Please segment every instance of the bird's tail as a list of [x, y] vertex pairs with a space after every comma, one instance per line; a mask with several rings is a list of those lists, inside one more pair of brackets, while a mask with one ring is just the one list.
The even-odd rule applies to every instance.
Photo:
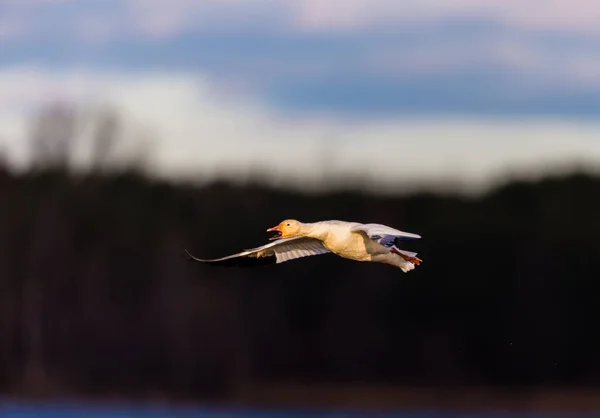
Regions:
[[413, 263], [409, 262], [405, 262], [400, 265], [400, 269], [405, 273], [406, 273], [414, 269], [415, 267], [415, 265]]
[[422, 261], [420, 258], [416, 257], [417, 253], [399, 249], [394, 247], [392, 251], [399, 255], [402, 259], [399, 267], [401, 268], [403, 272], [407, 272], [414, 269], [416, 265], [420, 265]]

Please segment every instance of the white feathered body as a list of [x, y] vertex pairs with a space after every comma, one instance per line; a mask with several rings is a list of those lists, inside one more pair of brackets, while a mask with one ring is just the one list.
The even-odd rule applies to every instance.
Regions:
[[[307, 236], [321, 240], [324, 247], [333, 253], [339, 256], [357, 261], [361, 261], [378, 262], [393, 265], [400, 268], [405, 272], [414, 269], [414, 264], [404, 259], [400, 256], [392, 252], [391, 249], [370, 238], [363, 230], [355, 230], [365, 225], [360, 223], [340, 221], [322, 221], [310, 224], [310, 231]], [[417, 254], [400, 250], [405, 254], [413, 256]]]

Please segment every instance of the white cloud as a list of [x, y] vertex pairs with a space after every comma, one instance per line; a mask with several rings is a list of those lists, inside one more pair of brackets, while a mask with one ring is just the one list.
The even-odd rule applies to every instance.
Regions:
[[[156, 0], [74, 0], [56, 1], [30, 0], [17, 1], [5, 0], [0, 9], [2, 14], [0, 22], [5, 23], [0, 28], [0, 42], [3, 38], [33, 35], [38, 38], [58, 32], [82, 36], [95, 42], [99, 33], [102, 38], [109, 37], [137, 36], [153, 38], [170, 37], [189, 30], [200, 31], [206, 30], [219, 31], [238, 31], [244, 28], [265, 28], [277, 25], [281, 20], [273, 17], [278, 16], [286, 21], [286, 4], [271, 0], [256, 0], [250, 1], [230, 0], [222, 1], [202, 0], [198, 1], [184, 0], [173, 0], [168, 2]], [[87, 23], [91, 23], [92, 27], [88, 27]], [[26, 32], [23, 28], [31, 29]]]
[[[275, 48], [273, 54], [231, 56], [217, 48], [200, 52], [186, 62], [193, 62], [201, 55], [210, 54], [226, 56], [227, 69], [224, 73], [240, 85], [254, 86], [257, 90], [272, 82], [295, 78], [322, 78], [352, 73], [388, 79], [418, 75], [444, 75], [472, 70], [491, 71], [512, 77], [521, 89], [525, 83], [532, 88], [548, 86], [550, 91], [586, 88], [597, 90], [600, 83], [600, 57], [593, 48], [600, 33], [600, 4], [583, 0], [569, 2], [553, 0], [533, 0], [526, 2], [514, 0], [405, 0], [246, 0], [174, 0], [170, 2], [159, 0], [84, 0], [74, 1], [4, 0], [0, 17], [0, 44], [25, 36], [50, 37], [58, 33], [70, 35], [70, 40], [62, 41], [57, 54], [65, 54], [70, 61], [91, 59], [95, 52], [93, 43], [128, 41], [132, 37], [161, 38], [173, 36], [188, 30], [222, 32], [243, 31], [358, 32], [366, 28], [397, 26], [415, 26], [415, 45], [409, 45], [394, 38], [361, 41], [354, 36], [338, 50], [307, 44], [296, 53], [282, 54], [280, 44], [266, 41], [264, 49]], [[492, 28], [481, 36], [466, 37], [449, 30], [449, 36], [435, 38], [435, 42], [428, 42], [422, 26], [424, 22], [451, 21], [460, 17], [482, 22], [499, 19], [510, 26], [500, 29]], [[578, 34], [572, 46], [553, 45], [551, 30], [548, 36], [528, 36], [523, 32], [511, 30], [512, 26], [533, 30], [562, 29], [593, 34]], [[152, 56], [159, 48], [144, 50], [154, 63]], [[220, 45], [217, 35], [213, 40], [216, 47]], [[261, 41], [256, 39], [252, 44], [255, 48]], [[40, 56], [53, 56], [51, 51]], [[166, 60], [161, 65], [172, 65]], [[34, 50], [30, 59], [36, 59]]]
[[[595, 165], [600, 164], [600, 124], [559, 123], [554, 121], [512, 122], [427, 119], [423, 120], [351, 121], [325, 117], [308, 119], [284, 118], [257, 103], [226, 100], [214, 92], [209, 80], [186, 74], [151, 73], [133, 74], [80, 70], [58, 73], [37, 68], [0, 69], [0, 146], [6, 149], [13, 164], [18, 167], [27, 166], [26, 137], [30, 115], [39, 105], [55, 100], [86, 104], [111, 103], [124, 117], [130, 132], [151, 131], [157, 138], [154, 159], [155, 174], [168, 177], [226, 174], [235, 178], [244, 178], [248, 170], [259, 168], [273, 174], [273, 182], [291, 180], [305, 184], [321, 184], [323, 174], [342, 179], [364, 174], [377, 185], [399, 184], [406, 190], [455, 180], [473, 190], [486, 186], [504, 172], [517, 172], [524, 176], [534, 176], [545, 170], [574, 162]], [[135, 144], [130, 136], [123, 149], [135, 152]]]
[[[136, 35], [155, 37], [166, 37], [190, 30], [238, 31], [242, 28], [252, 28], [264, 31], [281, 30], [285, 31], [322, 32], [356, 31], [384, 26], [403, 26], [418, 25], [428, 22], [451, 21], [461, 18], [484, 22], [495, 21], [503, 22], [508, 25], [530, 30], [562, 30], [600, 35], [600, 3], [587, 0], [531, 0], [527, 1], [515, 0], [401, 0], [195, 0], [103, 0], [56, 1], [30, 0], [4, 0], [3, 13], [9, 21], [18, 21], [31, 26], [33, 31], [41, 29], [48, 31], [56, 27], [87, 31], [75, 21], [92, 11], [96, 20], [94, 25], [104, 30], [110, 27], [113, 36]], [[3, 30], [15, 35], [27, 33], [8, 28]], [[50, 9], [56, 12], [49, 14]]]
[[356, 30], [383, 24], [414, 24], [420, 22], [450, 20], [458, 18], [467, 18], [486, 21], [500, 21], [526, 29], [556, 29], [599, 34], [600, 3], [581, 0], [566, 2], [562, 0], [532, 0], [525, 2], [518, 0], [459, 0], [455, 1], [439, 0], [409, 0], [405, 1], [389, 0], [348, 0], [341, 3], [337, 0], [290, 0], [299, 27], [309, 30]]

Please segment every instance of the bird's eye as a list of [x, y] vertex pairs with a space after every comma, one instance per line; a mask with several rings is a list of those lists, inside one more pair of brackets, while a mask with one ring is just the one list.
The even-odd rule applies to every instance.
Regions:
[[289, 227], [291, 224], [287, 223], [289, 224], [285, 225]]

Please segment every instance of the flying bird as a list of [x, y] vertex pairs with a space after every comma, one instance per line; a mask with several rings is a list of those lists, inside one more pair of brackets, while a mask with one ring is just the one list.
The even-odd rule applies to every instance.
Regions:
[[280, 263], [303, 257], [331, 253], [351, 260], [382, 263], [400, 268], [405, 274], [423, 261], [416, 257], [417, 253], [402, 250], [397, 247], [401, 241], [420, 239], [419, 235], [398, 230], [385, 225], [372, 223], [366, 224], [333, 220], [310, 223], [304, 223], [294, 219], [286, 219], [274, 227], [267, 229], [267, 232], [276, 232], [276, 235], [269, 239], [275, 241], [256, 248], [246, 250], [239, 253], [217, 259], [205, 260], [197, 258], [186, 251], [191, 260], [225, 266], [236, 266], [245, 267]]

